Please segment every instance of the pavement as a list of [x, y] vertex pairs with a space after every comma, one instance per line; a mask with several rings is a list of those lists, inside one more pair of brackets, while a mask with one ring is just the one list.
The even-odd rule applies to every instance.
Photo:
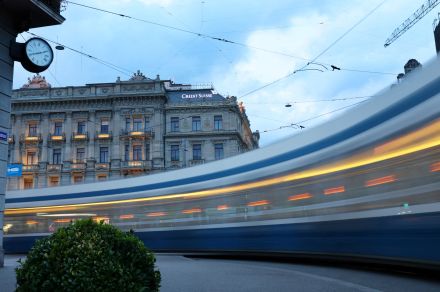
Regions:
[[[440, 291], [440, 281], [422, 279], [410, 274], [394, 274], [340, 267], [285, 263], [265, 262], [221, 259], [189, 258], [179, 255], [157, 254], [157, 265], [162, 275], [161, 292], [183, 292], [187, 291], [196, 292], [250, 291], [254, 292], [263, 291], [274, 291], [278, 292], [289, 291], [400, 291]], [[17, 261], [22, 255], [6, 255], [5, 260], [5, 267], [0, 268], [0, 292], [9, 292], [15, 290], [15, 275], [14, 268], [18, 265]]]

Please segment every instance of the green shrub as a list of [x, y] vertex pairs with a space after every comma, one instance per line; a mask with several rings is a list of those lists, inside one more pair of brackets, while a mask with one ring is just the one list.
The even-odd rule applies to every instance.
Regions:
[[126, 233], [110, 225], [100, 223], [96, 223], [89, 219], [76, 221], [65, 228], [60, 229], [50, 236], [37, 241], [24, 262], [20, 262], [20, 266], [16, 268], [17, 284], [17, 291], [111, 291], [115, 292], [128, 291], [158, 291], [160, 286], [160, 272], [154, 270], [155, 260], [153, 253], [148, 250], [141, 241], [130, 232]]

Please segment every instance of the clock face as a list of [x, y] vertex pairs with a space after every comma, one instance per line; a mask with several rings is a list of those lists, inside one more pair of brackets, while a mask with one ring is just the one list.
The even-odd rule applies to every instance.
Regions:
[[51, 63], [53, 59], [53, 52], [50, 46], [47, 42], [42, 39], [36, 38], [31, 38], [26, 44], [25, 51], [26, 55], [30, 62], [39, 67], [48, 67]]

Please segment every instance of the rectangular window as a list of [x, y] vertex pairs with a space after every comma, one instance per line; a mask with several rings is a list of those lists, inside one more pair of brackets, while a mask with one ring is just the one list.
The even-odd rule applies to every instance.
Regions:
[[101, 120], [101, 123], [100, 132], [104, 134], [108, 134], [109, 132], [109, 120]]
[[129, 145], [130, 144], [125, 144], [124, 149], [124, 159], [125, 161], [129, 161], [130, 160]]
[[27, 165], [33, 165], [37, 164], [37, 161], [36, 152], [27, 152]]
[[85, 134], [86, 130], [86, 122], [84, 121], [78, 121], [77, 128], [77, 133], [80, 134]]
[[222, 143], [218, 143], [214, 145], [215, 147], [215, 158], [216, 160], [223, 159], [224, 157], [224, 152], [223, 145]]
[[179, 118], [177, 117], [171, 117], [171, 132], [179, 132]]
[[51, 176], [49, 179], [49, 186], [58, 186], [59, 184], [59, 177], [57, 176]]
[[220, 115], [215, 115], [214, 118], [214, 129], [217, 130], [221, 130], [223, 129], [222, 122], [222, 116]]
[[107, 176], [105, 175], [98, 175], [97, 178], [98, 181], [103, 181], [107, 180]]
[[192, 145], [193, 151], [193, 160], [200, 160], [202, 159], [201, 148], [201, 144], [194, 144]]
[[133, 160], [137, 161], [141, 161], [142, 159], [142, 146], [140, 145], [134, 145], [133, 148]]
[[147, 117], [145, 117], [145, 123], [144, 127], [145, 131], [150, 131], [150, 119]]
[[54, 134], [55, 136], [59, 136], [62, 135], [62, 122], [55, 122], [54, 125]]
[[59, 148], [55, 149], [53, 149], [53, 164], [61, 164], [61, 149]]
[[23, 181], [24, 183], [24, 189], [28, 189], [33, 188], [33, 178], [31, 177], [25, 177]]
[[193, 116], [192, 119], [192, 131], [201, 131], [201, 120], [200, 116]]
[[77, 164], [78, 163], [84, 163], [85, 161], [85, 148], [77, 148], [76, 155]]
[[32, 123], [30, 125], [29, 123], [28, 134], [30, 136], [37, 136], [37, 124], [33, 123]]
[[100, 147], [100, 163], [108, 163], [109, 156], [108, 147]]
[[140, 131], [144, 130], [142, 128], [142, 119], [140, 118], [134, 118], [133, 121], [133, 131]]
[[131, 120], [130, 118], [126, 118], [125, 123], [125, 130], [128, 132], [132, 131], [131, 130]]
[[180, 152], [179, 149], [179, 145], [171, 145], [171, 161], [178, 161], [180, 160], [179, 153]]
[[150, 160], [150, 144], [148, 143], [146, 143], [145, 148], [145, 160]]
[[73, 177], [73, 182], [76, 183], [82, 183], [83, 181], [83, 176], [79, 175], [77, 175]]

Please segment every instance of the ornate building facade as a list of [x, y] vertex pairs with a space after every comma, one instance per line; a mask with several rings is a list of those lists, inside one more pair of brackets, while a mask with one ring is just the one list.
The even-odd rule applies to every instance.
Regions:
[[114, 83], [89, 84], [84, 86], [52, 88], [43, 77], [37, 75], [20, 89], [12, 91], [11, 131], [9, 137], [9, 149], [8, 158], [9, 164], [22, 166], [22, 176], [8, 177], [8, 189], [17, 189], [63, 185], [104, 180], [151, 173], [192, 166], [228, 157], [257, 148], [259, 137], [258, 132], [252, 133], [247, 115], [242, 104], [237, 104], [236, 97], [225, 97], [215, 92], [212, 87], [199, 88], [189, 85], [176, 84], [168, 80], [161, 80], [159, 76], [154, 79], [148, 78], [138, 71], [129, 81], [121, 81], [119, 77]]

